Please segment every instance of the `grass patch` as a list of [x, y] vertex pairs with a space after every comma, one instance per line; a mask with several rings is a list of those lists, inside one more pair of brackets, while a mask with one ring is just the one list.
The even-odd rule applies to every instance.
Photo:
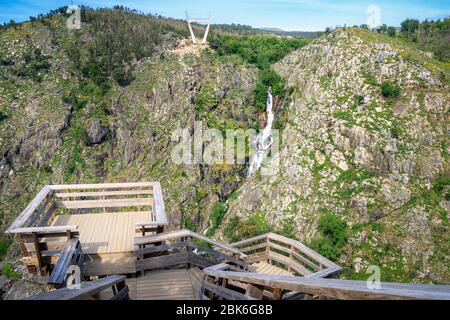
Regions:
[[380, 86], [380, 87], [382, 91], [382, 95], [387, 98], [395, 98], [399, 96], [400, 94], [400, 88], [391, 83], [387, 81], [384, 81]]
[[22, 277], [20, 273], [15, 271], [12, 265], [10, 264], [5, 264], [2, 271], [2, 274], [6, 276], [7, 278], [12, 279], [21, 279]]

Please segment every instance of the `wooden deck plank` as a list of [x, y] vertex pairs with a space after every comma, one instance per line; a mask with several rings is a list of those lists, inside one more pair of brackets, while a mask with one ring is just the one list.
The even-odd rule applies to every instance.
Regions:
[[130, 252], [134, 250], [134, 246], [135, 228], [134, 223], [142, 220], [148, 218], [148, 212], [144, 211], [142, 212], [126, 212], [108, 213], [86, 214], [61, 215], [56, 217], [52, 225], [55, 226], [67, 225], [76, 222], [80, 235], [80, 241], [83, 248], [83, 252], [88, 254], [101, 253], [109, 253]]
[[136, 278], [136, 298], [139, 300], [172, 300], [187, 299], [191, 300], [195, 298], [191, 281], [189, 271], [184, 269], [155, 271], [149, 272], [143, 277]]
[[293, 274], [283, 269], [263, 261], [259, 261], [261, 262], [254, 263], [253, 266], [256, 267], [256, 271], [257, 273], [275, 275], [290, 275], [292, 276]]

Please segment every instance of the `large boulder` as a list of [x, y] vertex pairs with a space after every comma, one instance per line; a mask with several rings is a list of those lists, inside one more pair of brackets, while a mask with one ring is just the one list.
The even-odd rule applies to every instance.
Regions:
[[88, 127], [87, 132], [90, 144], [97, 144], [101, 143], [107, 139], [109, 133], [109, 129], [107, 126], [101, 125], [100, 120], [96, 119], [92, 119]]

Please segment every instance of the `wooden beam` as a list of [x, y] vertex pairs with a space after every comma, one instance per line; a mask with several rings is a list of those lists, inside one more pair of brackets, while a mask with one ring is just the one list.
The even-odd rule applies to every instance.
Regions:
[[86, 192], [74, 192], [56, 193], [53, 195], [57, 198], [68, 198], [89, 197], [103, 197], [107, 196], [128, 195], [150, 195], [154, 194], [152, 189], [147, 189], [149, 190], [130, 190], [108, 191]]
[[125, 281], [126, 277], [121, 275], [115, 275], [107, 277], [95, 281], [81, 282], [81, 289], [74, 289], [64, 288], [45, 293], [30, 297], [24, 299], [26, 300], [81, 300], [88, 297], [92, 297], [102, 291], [115, 285], [120, 282]]
[[132, 182], [130, 183], [110, 183], [88, 184], [79, 184], [57, 185], [48, 185], [47, 187], [51, 189], [56, 191], [67, 190], [72, 190], [95, 189], [113, 189], [128, 188], [149, 187], [153, 187], [157, 182]]
[[44, 265], [43, 266], [42, 256], [37, 235], [34, 231], [32, 234], [36, 258], [37, 258], [38, 266], [38, 271], [40, 275], [43, 275], [43, 271]]
[[328, 267], [339, 267], [339, 266], [330, 260], [324, 257], [318, 253], [311, 249], [307, 247], [298, 241], [290, 239], [286, 237], [273, 233], [269, 233], [267, 238], [277, 241], [292, 245], [299, 251], [304, 253], [309, 257], [315, 260]]
[[212, 271], [205, 269], [204, 273], [209, 276], [226, 278], [228, 279], [260, 285], [267, 287], [277, 288], [314, 295], [323, 296], [340, 299], [386, 299], [390, 300], [407, 299], [439, 299], [450, 300], [450, 286], [446, 285], [421, 285], [394, 283], [381, 282], [381, 289], [369, 289], [365, 281], [344, 280], [317, 278], [312, 278], [285, 276], [280, 276], [261, 274], [242, 272], [216, 271]]
[[189, 230], [185, 229], [179, 230], [171, 231], [149, 236], [141, 237], [136, 237], [134, 243], [136, 246], [149, 244], [173, 239], [177, 239], [183, 237], [191, 237], [200, 240], [202, 240], [216, 247], [232, 253], [238, 254], [241, 257], [246, 257], [246, 255], [237, 249], [225, 244], [218, 242]]
[[65, 226], [58, 226], [40, 227], [18, 228], [15, 229], [10, 232], [11, 233], [29, 234], [36, 233], [40, 234], [45, 234], [49, 235], [53, 233], [59, 233], [63, 232], [64, 233], [68, 230], [75, 232], [77, 231], [78, 227], [77, 225], [69, 225]]
[[161, 222], [161, 224], [167, 224], [167, 218], [166, 216], [164, 203], [162, 193], [161, 187], [159, 182], [154, 182], [153, 185], [154, 196], [153, 199], [153, 211], [155, 215], [155, 220], [159, 222]]
[[48, 187], [44, 186], [36, 196], [13, 222], [8, 228], [5, 232], [8, 233], [13, 233], [12, 231], [17, 228], [21, 228], [24, 224], [42, 202], [45, 199], [50, 195], [51, 195], [53, 191]]
[[56, 201], [55, 204], [56, 208], [75, 209], [102, 208], [128, 207], [147, 206], [153, 206], [153, 201], [149, 198], [121, 198], [123, 199], [87, 200], [70, 200]]
[[227, 288], [222, 287], [206, 281], [204, 281], [203, 285], [204, 289], [208, 289], [207, 290], [212, 292], [215, 294], [228, 300], [256, 300], [256, 299], [252, 297]]
[[245, 295], [252, 297], [258, 300], [261, 300], [263, 296], [264, 290], [264, 286], [262, 285], [257, 285], [250, 283], [248, 283]]
[[136, 271], [141, 271], [167, 267], [185, 263], [189, 262], [188, 261], [188, 254], [186, 251], [181, 253], [176, 253], [168, 255], [163, 256], [159, 256], [145, 259], [137, 260], [135, 264], [136, 267]]

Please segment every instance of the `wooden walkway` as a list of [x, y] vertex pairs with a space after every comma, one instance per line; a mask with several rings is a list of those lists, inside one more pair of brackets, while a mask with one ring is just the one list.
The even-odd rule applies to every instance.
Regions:
[[51, 226], [78, 225], [79, 236], [82, 248], [84, 254], [109, 253], [115, 253], [130, 252], [134, 250], [134, 239], [136, 235], [135, 227], [135, 223], [148, 220], [150, 219], [150, 212], [146, 211], [139, 212], [124, 212], [110, 213], [82, 214], [60, 215], [56, 217]]
[[[200, 278], [198, 278], [201, 272], [198, 268], [192, 268], [197, 270], [176, 269], [168, 270], [162, 270], [149, 272], [144, 277], [132, 278], [125, 279], [129, 289], [129, 297], [133, 300], [196, 300], [197, 291], [200, 287]], [[102, 293], [102, 299], [108, 299], [112, 297], [112, 293], [107, 291]]]
[[279, 275], [283, 275], [290, 276], [294, 275], [288, 271], [263, 261], [259, 261], [261, 262], [253, 263], [252, 266], [256, 268], [255, 272], [262, 274]]

